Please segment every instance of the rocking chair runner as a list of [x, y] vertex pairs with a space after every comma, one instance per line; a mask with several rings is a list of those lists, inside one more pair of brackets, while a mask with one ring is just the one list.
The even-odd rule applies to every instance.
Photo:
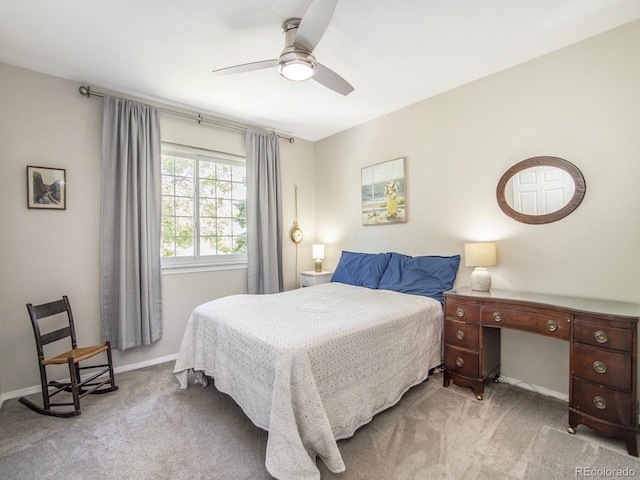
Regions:
[[[41, 379], [43, 403], [42, 407], [34, 403], [25, 397], [19, 399], [20, 403], [41, 414], [59, 417], [69, 417], [81, 414], [80, 407], [80, 399], [88, 394], [100, 394], [114, 391], [118, 389], [113, 372], [111, 348], [108, 341], [103, 344], [79, 348], [77, 345], [73, 317], [70, 304], [67, 296], [63, 296], [62, 300], [56, 301], [35, 306], [31, 304], [27, 305], [35, 336]], [[39, 321], [44, 318], [54, 316], [65, 312], [68, 320], [68, 326], [47, 333], [41, 334]], [[69, 337], [71, 341], [71, 350], [46, 360], [42, 346], [64, 339]], [[69, 381], [48, 381], [46, 367], [55, 364], [68, 364], [69, 376]], [[107, 358], [107, 364], [80, 366], [80, 362], [93, 357], [105, 351]], [[51, 398], [63, 391], [70, 392], [73, 398], [73, 402], [52, 402]], [[81, 379], [81, 370], [101, 370], [90, 373], [86, 379]], [[64, 409], [51, 409], [62, 406], [73, 406], [74, 410]]]

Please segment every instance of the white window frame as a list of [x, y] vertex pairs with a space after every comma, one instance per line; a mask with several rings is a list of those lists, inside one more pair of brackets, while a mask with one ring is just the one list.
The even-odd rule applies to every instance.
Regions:
[[168, 142], [162, 142], [162, 155], [169, 155], [194, 160], [194, 202], [194, 210], [193, 214], [194, 222], [194, 256], [161, 257], [161, 264], [163, 273], [181, 273], [185, 271], [210, 270], [242, 268], [247, 268], [247, 254], [200, 255], [199, 208], [199, 179], [198, 160], [205, 159], [217, 163], [246, 166], [246, 159], [242, 156]]

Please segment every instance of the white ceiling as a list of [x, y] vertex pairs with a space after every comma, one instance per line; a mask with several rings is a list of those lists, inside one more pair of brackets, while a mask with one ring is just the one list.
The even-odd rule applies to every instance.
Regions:
[[213, 69], [277, 57], [284, 46], [280, 26], [286, 18], [303, 16], [310, 0], [0, 0], [0, 61], [86, 83], [98, 90], [102, 87], [241, 122], [269, 128], [315, 141], [421, 100], [640, 18], [640, 0], [340, 0], [328, 29], [314, 53], [318, 61], [336, 71], [356, 88], [346, 97], [330, 91], [314, 81], [292, 82], [280, 77], [274, 69], [222, 76], [211, 73]]

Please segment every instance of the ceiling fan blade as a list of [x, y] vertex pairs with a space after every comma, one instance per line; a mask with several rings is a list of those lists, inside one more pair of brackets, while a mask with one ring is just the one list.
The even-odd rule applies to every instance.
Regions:
[[307, 10], [301, 20], [295, 37], [294, 44], [310, 52], [312, 52], [320, 41], [328, 26], [335, 10], [338, 0], [316, 0], [311, 2]]
[[277, 59], [269, 59], [271, 60], [266, 60], [238, 65], [214, 70], [212, 72], [222, 75], [242, 73], [252, 71], [275, 67], [277, 66]]
[[341, 94], [346, 96], [354, 90], [354, 87], [348, 83], [345, 79], [324, 65], [317, 63], [313, 79], [324, 86]]

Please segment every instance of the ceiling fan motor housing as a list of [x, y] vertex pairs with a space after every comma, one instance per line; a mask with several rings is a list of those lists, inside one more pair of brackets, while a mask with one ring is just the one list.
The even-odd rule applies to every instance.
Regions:
[[278, 72], [284, 77], [290, 80], [301, 81], [311, 78], [315, 72], [316, 64], [314, 56], [310, 53], [298, 50], [291, 46], [291, 49], [287, 48], [281, 54], [278, 60]]
[[282, 76], [290, 80], [297, 81], [303, 81], [312, 77], [315, 72], [317, 64], [315, 58], [312, 53], [295, 45], [295, 38], [300, 23], [300, 19], [294, 18], [285, 21], [282, 26], [282, 30], [285, 36], [285, 47], [279, 56], [277, 65], [278, 71]]

